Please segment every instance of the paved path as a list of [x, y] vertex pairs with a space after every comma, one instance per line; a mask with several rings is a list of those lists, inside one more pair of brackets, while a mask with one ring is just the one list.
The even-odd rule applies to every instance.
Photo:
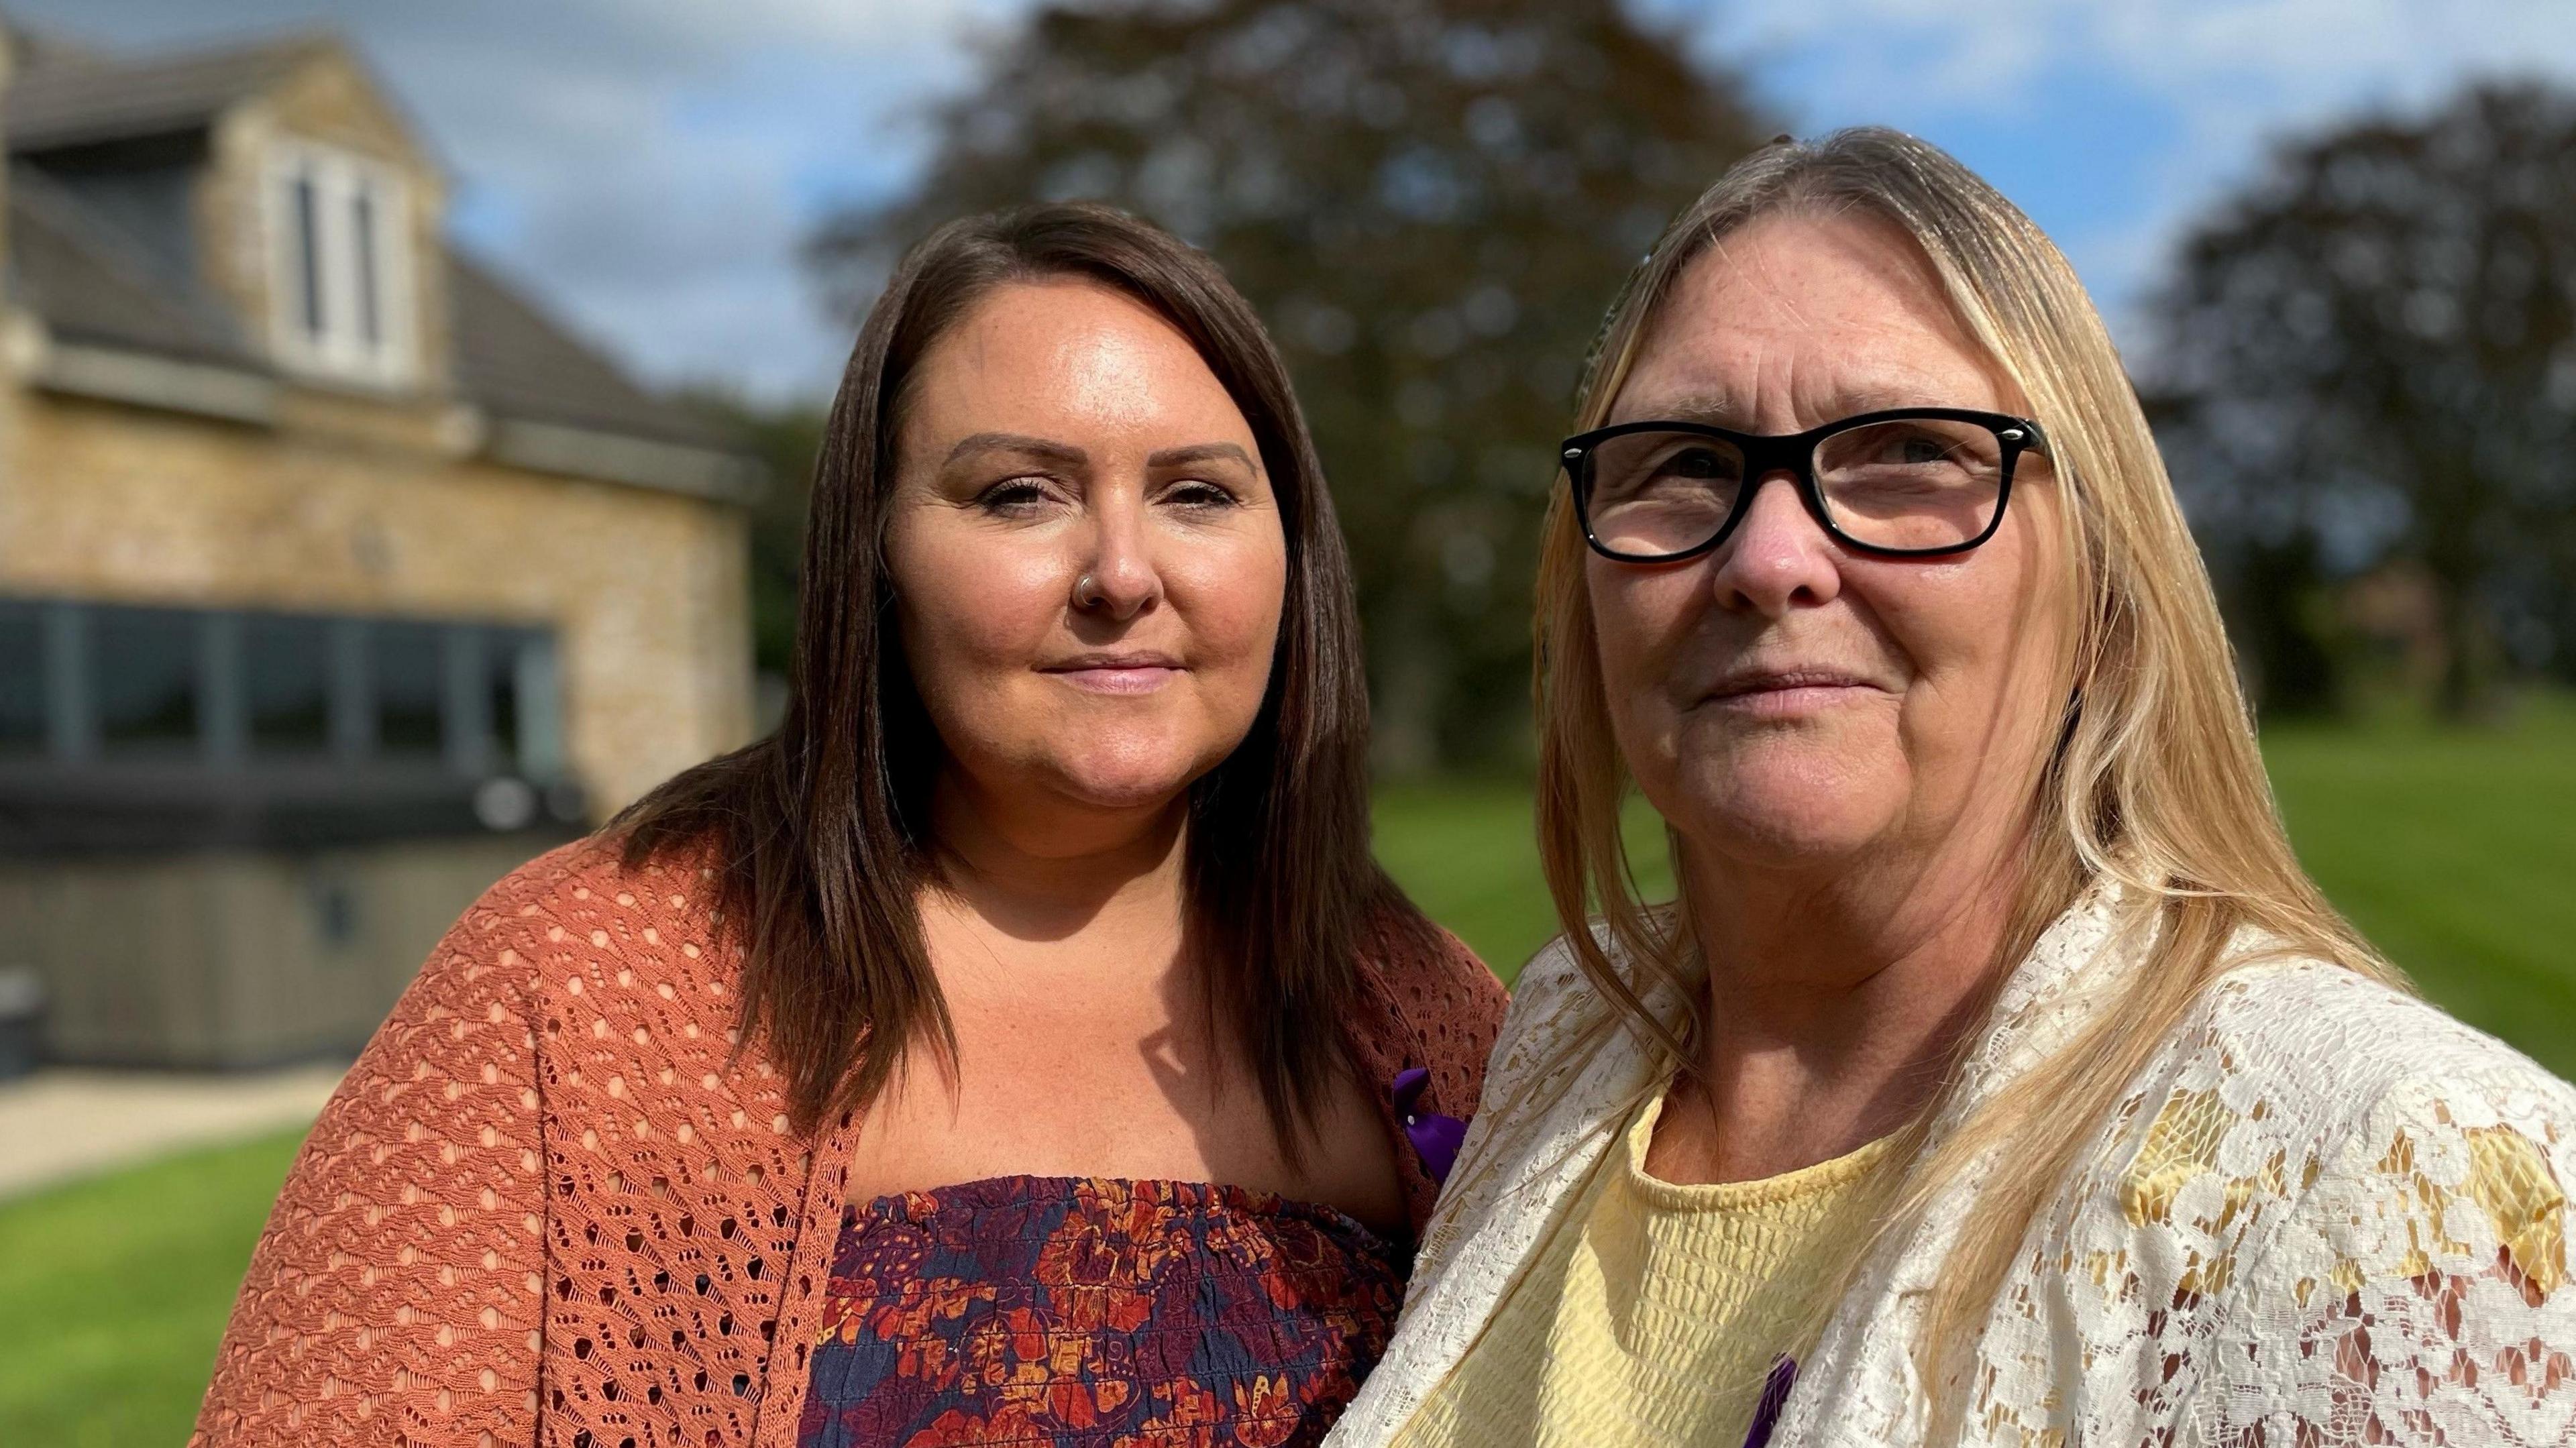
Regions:
[[52, 1068], [0, 1085], [0, 1198], [195, 1147], [221, 1144], [311, 1123], [346, 1068], [334, 1062], [258, 1073], [199, 1074]]

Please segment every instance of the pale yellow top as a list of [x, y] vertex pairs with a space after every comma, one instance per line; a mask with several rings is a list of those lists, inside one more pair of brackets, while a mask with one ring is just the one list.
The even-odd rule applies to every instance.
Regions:
[[1396, 1448], [1740, 1448], [1769, 1369], [1809, 1318], [1848, 1253], [1861, 1245], [1875, 1200], [1868, 1188], [1885, 1141], [1795, 1172], [1743, 1183], [1681, 1186], [1648, 1176], [1644, 1164], [1661, 1098], [1633, 1112], [1622, 1149], [1612, 1149], [1554, 1227], [1481, 1336], [1396, 1436]]

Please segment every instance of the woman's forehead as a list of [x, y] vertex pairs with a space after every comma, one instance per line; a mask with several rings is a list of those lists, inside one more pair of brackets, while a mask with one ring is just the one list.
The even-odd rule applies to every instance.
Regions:
[[1621, 388], [1613, 419], [1654, 416], [1749, 428], [1788, 409], [1811, 421], [1908, 406], [2004, 407], [2016, 391], [1962, 324], [1919, 249], [1891, 224], [1861, 217], [1791, 215], [1759, 220], [1722, 239], [1686, 267], [1654, 319]]
[[[1948, 407], [1995, 408], [1998, 402], [1981, 378], [1959, 374], [1912, 371], [1896, 365], [1856, 365], [1790, 382], [1785, 395], [1798, 415], [1815, 423], [1866, 413], [1911, 408]], [[1621, 422], [1646, 418], [1704, 424], [1740, 431], [1761, 432], [1777, 409], [1766, 405], [1766, 389], [1757, 385], [1732, 385], [1723, 377], [1693, 377], [1683, 370], [1667, 374], [1635, 373], [1623, 389], [1610, 421]]]
[[894, 414], [904, 464], [935, 464], [951, 457], [960, 441], [993, 433], [1038, 439], [1068, 451], [1126, 455], [1223, 442], [1258, 457], [1250, 423], [1199, 351], [1168, 319], [1118, 290], [1088, 281], [1045, 280], [997, 286], [924, 349]]

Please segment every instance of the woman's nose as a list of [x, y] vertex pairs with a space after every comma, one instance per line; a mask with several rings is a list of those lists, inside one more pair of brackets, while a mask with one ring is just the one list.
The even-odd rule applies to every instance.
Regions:
[[1091, 552], [1076, 580], [1072, 601], [1077, 611], [1124, 622], [1154, 605], [1161, 598], [1161, 582], [1147, 541], [1143, 506], [1113, 499], [1094, 509]]
[[1715, 556], [1714, 584], [1722, 607], [1778, 618], [1798, 606], [1824, 603], [1839, 593], [1841, 552], [1805, 508], [1790, 474], [1778, 473], [1759, 478], [1745, 518]]

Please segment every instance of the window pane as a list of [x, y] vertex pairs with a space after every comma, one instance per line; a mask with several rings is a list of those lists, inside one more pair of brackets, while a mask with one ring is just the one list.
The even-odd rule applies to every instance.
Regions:
[[495, 630], [484, 645], [483, 662], [491, 739], [491, 767], [498, 772], [525, 772], [522, 739], [521, 652], [530, 643], [526, 635], [514, 630]]
[[198, 739], [200, 629], [197, 615], [171, 610], [101, 607], [91, 612], [91, 671], [103, 745], [110, 753], [176, 753], [194, 750]]
[[0, 754], [21, 755], [41, 752], [46, 742], [44, 667], [41, 612], [38, 605], [17, 601], [0, 601]]
[[291, 184], [293, 219], [292, 245], [295, 253], [290, 259], [301, 288], [301, 320], [307, 333], [318, 340], [323, 334], [326, 322], [321, 265], [319, 195], [311, 174], [299, 174]]
[[243, 649], [244, 682], [252, 750], [261, 754], [317, 754], [326, 751], [330, 742], [329, 642], [327, 622], [321, 619], [254, 615], [244, 620]]
[[360, 336], [371, 351], [381, 340], [380, 305], [375, 208], [372, 189], [361, 187], [352, 199], [352, 236], [357, 282], [357, 309]]
[[372, 625], [371, 671], [376, 703], [378, 749], [389, 755], [437, 755], [442, 748], [441, 711], [443, 664], [440, 627], [419, 623], [385, 622]]

